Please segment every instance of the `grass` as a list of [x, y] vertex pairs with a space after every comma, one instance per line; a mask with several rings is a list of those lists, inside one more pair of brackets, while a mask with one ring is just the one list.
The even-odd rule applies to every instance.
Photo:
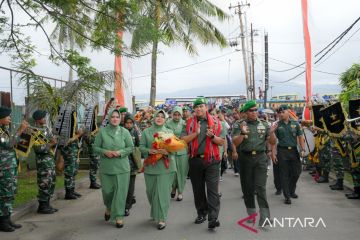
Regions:
[[[16, 207], [22, 205], [31, 201], [37, 198], [38, 191], [37, 182], [36, 171], [32, 171], [22, 170], [19, 174], [18, 178], [17, 193], [15, 200], [14, 207]], [[61, 176], [56, 176], [56, 184], [55, 188], [60, 189], [64, 187], [64, 177], [63, 175]], [[79, 179], [88, 176], [89, 172], [85, 170], [79, 170], [78, 175], [77, 173], [76, 179]]]

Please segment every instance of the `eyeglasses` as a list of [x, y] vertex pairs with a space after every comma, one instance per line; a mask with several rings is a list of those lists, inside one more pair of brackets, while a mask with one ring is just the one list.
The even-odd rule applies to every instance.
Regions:
[[248, 112], [257, 112], [259, 110], [256, 108], [252, 109], [249, 109]]

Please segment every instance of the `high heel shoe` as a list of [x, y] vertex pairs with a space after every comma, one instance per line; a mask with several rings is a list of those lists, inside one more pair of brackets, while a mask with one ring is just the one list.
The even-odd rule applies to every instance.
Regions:
[[119, 228], [123, 228], [124, 224], [123, 221], [117, 221], [116, 223], [116, 227]]
[[166, 223], [164, 222], [159, 222], [157, 226], [158, 230], [161, 230], [165, 229], [166, 225]]
[[105, 213], [104, 216], [105, 221], [109, 221], [110, 217], [110, 214]]

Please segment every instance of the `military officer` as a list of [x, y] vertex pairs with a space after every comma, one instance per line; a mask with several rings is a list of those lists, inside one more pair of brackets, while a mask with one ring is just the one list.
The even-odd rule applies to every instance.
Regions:
[[281, 179], [281, 184], [283, 192], [285, 199], [284, 204], [291, 204], [291, 198], [299, 198], [295, 192], [297, 182], [301, 172], [301, 164], [299, 152], [297, 147], [298, 143], [300, 144], [301, 154], [302, 156], [304, 154], [305, 150], [303, 134], [300, 127], [299, 123], [289, 118], [288, 105], [281, 105], [277, 111], [279, 115], [279, 119], [278, 126], [275, 132], [276, 136], [278, 140], [277, 149], [277, 155], [273, 154], [272, 158], [275, 163], [279, 162], [280, 171]]
[[246, 120], [242, 122], [240, 135], [234, 136], [233, 143], [237, 146], [241, 145], [241, 150], [239, 156], [241, 162], [240, 175], [242, 180], [243, 186], [244, 200], [247, 210], [249, 216], [256, 213], [255, 200], [255, 190], [258, 203], [260, 210], [260, 217], [259, 226], [263, 226], [270, 222], [270, 212], [266, 194], [267, 166], [268, 157], [265, 152], [267, 141], [272, 145], [276, 143], [276, 137], [274, 133], [277, 125], [273, 124], [271, 127], [265, 122], [258, 119], [258, 114], [255, 101], [252, 100], [245, 103], [241, 110], [246, 114]]

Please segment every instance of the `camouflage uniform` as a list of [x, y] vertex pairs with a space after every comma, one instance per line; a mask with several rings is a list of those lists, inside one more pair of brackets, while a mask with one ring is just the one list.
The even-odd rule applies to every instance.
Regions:
[[[33, 147], [34, 151], [36, 155], [37, 179], [38, 189], [39, 187], [38, 196], [38, 200], [42, 202], [48, 202], [53, 194], [55, 189], [56, 178], [55, 167], [55, 161], [54, 156], [50, 148], [50, 144], [37, 144], [35, 143]], [[50, 130], [46, 127], [40, 127], [36, 126], [43, 134], [47, 139], [52, 139], [53, 135]]]
[[350, 156], [351, 162], [351, 173], [353, 181], [354, 189], [353, 193], [349, 194], [346, 194], [346, 197], [350, 199], [360, 199], [360, 148], [360, 144], [359, 137], [350, 137], [349, 135], [348, 140], [348, 151]]
[[70, 192], [74, 191], [75, 187], [75, 177], [77, 173], [78, 169], [78, 165], [79, 165], [77, 160], [78, 148], [78, 141], [74, 141], [65, 146], [61, 147], [61, 152], [64, 159], [64, 184], [66, 192]]
[[13, 146], [14, 140], [18, 138], [12, 139], [12, 138], [7, 128], [1, 125], [1, 130], [2, 134], [0, 134], [0, 216], [7, 216], [11, 214], [13, 209], [13, 203], [15, 198], [17, 182], [18, 169], [18, 160]]
[[[344, 167], [343, 163], [346, 157], [346, 156], [344, 157], [341, 155], [338, 149], [335, 145], [335, 139], [331, 141], [331, 146], [332, 146], [331, 150], [332, 160], [332, 166], [336, 173], [336, 176], [337, 180], [345, 178], [344, 177]], [[343, 144], [342, 141], [341, 143]]]
[[92, 145], [93, 144], [95, 140], [95, 136], [90, 136], [88, 142], [88, 147], [90, 160], [89, 171], [90, 182], [92, 183], [96, 183], [96, 176], [99, 166], [99, 164], [100, 156], [94, 152]]
[[[330, 139], [327, 139], [320, 149], [318, 150], [319, 154], [320, 167], [322, 171], [320, 178], [316, 181], [319, 183], [324, 183], [328, 182], [328, 176], [331, 169], [331, 164], [332, 154], [331, 147], [331, 143]], [[325, 137], [327, 136], [322, 136]]]

